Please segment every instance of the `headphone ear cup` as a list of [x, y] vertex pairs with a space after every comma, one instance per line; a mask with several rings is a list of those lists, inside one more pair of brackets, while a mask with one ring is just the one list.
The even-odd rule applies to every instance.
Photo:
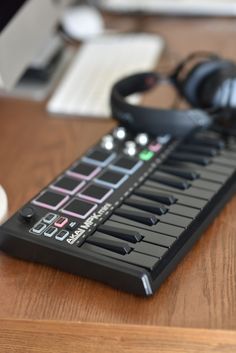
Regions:
[[188, 74], [186, 78], [182, 84], [182, 94], [187, 101], [194, 107], [200, 108], [204, 108], [205, 102], [203, 105], [202, 98], [201, 89], [204, 82], [207, 82], [210, 77], [214, 77], [214, 75], [224, 69], [228, 66], [230, 62], [223, 60], [217, 59], [206, 61], [196, 64]]
[[218, 110], [221, 109], [235, 110], [236, 106], [236, 67], [232, 62], [232, 64], [212, 74], [204, 80], [200, 86], [199, 91], [199, 101], [202, 107], [206, 109]]

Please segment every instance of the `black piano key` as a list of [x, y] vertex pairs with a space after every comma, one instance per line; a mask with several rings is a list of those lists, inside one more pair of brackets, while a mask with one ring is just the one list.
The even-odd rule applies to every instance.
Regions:
[[189, 143], [187, 144], [181, 145], [176, 149], [179, 151], [183, 152], [187, 152], [199, 154], [208, 157], [212, 157], [216, 156], [219, 152], [219, 150], [212, 147], [201, 146], [194, 144]]
[[192, 162], [192, 163], [201, 165], [205, 166], [211, 163], [211, 159], [207, 157], [202, 156], [189, 153], [179, 152], [174, 152], [169, 155], [169, 159], [177, 161], [181, 161]]
[[176, 194], [179, 194], [188, 196], [195, 197], [200, 199], [209, 200], [214, 196], [214, 192], [213, 191], [209, 191], [198, 188], [192, 187], [191, 188], [184, 191], [180, 190], [178, 190], [169, 186], [164, 185], [157, 182], [151, 181], [152, 180], [147, 180], [144, 184], [145, 186], [149, 186], [156, 187], [164, 191], [169, 192], [172, 194], [172, 192], [176, 192]]
[[191, 185], [187, 180], [177, 177], [169, 175], [167, 173], [156, 171], [158, 172], [155, 172], [149, 176], [149, 179], [153, 180], [165, 185], [169, 185], [170, 186], [181, 190], [185, 190], [189, 188]]
[[199, 209], [185, 206], [177, 204], [170, 206], [170, 212], [177, 215], [182, 215], [189, 218], [193, 219], [198, 215], [199, 211]]
[[[139, 234], [141, 234], [143, 243], [144, 242], [146, 242], [163, 246], [168, 248], [175, 242], [176, 238], [174, 237], [155, 232], [149, 231], [145, 229], [138, 229]], [[135, 226], [124, 224], [123, 224], [108, 220], [104, 224], [113, 227], [118, 227], [123, 230], [129, 232], [127, 231], [132, 232], [137, 231]]]
[[192, 170], [188, 170], [183, 168], [178, 168], [163, 164], [163, 165], [158, 166], [158, 170], [160, 170], [168, 173], [174, 175], [185, 178], [186, 179], [190, 180], [194, 180], [200, 177], [199, 173], [196, 172]]
[[154, 201], [160, 202], [166, 205], [171, 205], [175, 203], [176, 203], [177, 200], [176, 197], [175, 197], [170, 194], [159, 191], [151, 191], [148, 189], [142, 186], [135, 190], [134, 189], [134, 194]]
[[159, 215], [165, 214], [168, 210], [165, 206], [159, 203], [140, 197], [133, 195], [132, 195], [124, 201], [124, 204], [146, 211]]
[[128, 242], [134, 243], [138, 242], [142, 240], [142, 235], [135, 229], [131, 230], [119, 227], [112, 222], [107, 221], [106, 224], [101, 224], [97, 229], [98, 231], [103, 233], [108, 234], [115, 237]]
[[232, 174], [233, 170], [233, 169], [226, 168], [226, 170], [221, 166], [217, 166], [213, 163], [210, 165], [206, 167], [197, 166], [190, 163], [184, 162], [177, 162], [168, 160], [164, 163], [168, 166], [170, 166], [176, 168], [183, 169], [185, 168], [191, 170], [198, 173], [201, 178], [211, 181], [215, 181], [223, 183], [227, 180], [228, 176]]
[[[166, 253], [167, 249], [168, 248], [162, 247], [157, 245], [144, 242], [138, 242], [140, 243], [130, 244], [128, 243], [129, 246], [134, 250], [139, 253], [142, 253], [148, 255], [154, 256], [160, 258]], [[110, 235], [99, 233], [99, 237], [100, 241], [102, 239], [106, 244], [107, 242], [109, 243], [112, 237]]]
[[150, 226], [153, 225], [155, 225], [158, 221], [158, 219], [155, 214], [144, 212], [140, 210], [138, 210], [132, 207], [124, 205], [122, 205], [122, 206], [114, 210], [114, 214], [142, 223]]
[[89, 236], [86, 240], [86, 242], [111, 251], [119, 254], [124, 255], [130, 253], [132, 249], [127, 243], [114, 240], [113, 240], [109, 238], [104, 238], [102, 233], [98, 232], [95, 232], [93, 235]]
[[[167, 213], [168, 209], [162, 205], [157, 203], [158, 202], [148, 200], [142, 197], [140, 197], [132, 195], [132, 196], [125, 200], [124, 203], [135, 207], [136, 200], [138, 203], [143, 205], [147, 203], [147, 202], [151, 204], [151, 208], [145, 210], [147, 210], [151, 212], [159, 214], [157, 215], [162, 215], [166, 213]], [[170, 206], [169, 207], [169, 211], [171, 214], [175, 214], [180, 216], [184, 216], [190, 218], [194, 218], [199, 213], [199, 209], [193, 209], [192, 207], [188, 207], [181, 205], [175, 204]], [[158, 211], [159, 210], [159, 206], [162, 211], [164, 207], [165, 211], [165, 212], [160, 213], [155, 212], [156, 206]], [[134, 203], [127, 203], [128, 199], [129, 201], [130, 199], [134, 200]]]
[[[177, 201], [176, 205], [177, 204], [178, 204], [195, 208], [200, 209], [201, 209], [206, 205], [207, 201], [207, 200], [200, 199], [192, 197], [185, 195], [181, 195], [174, 192], [173, 191], [173, 196], [176, 197]], [[148, 183], [147, 189], [149, 189], [149, 193], [158, 191], [157, 192], [161, 191], [161, 189], [158, 189], [157, 185], [150, 181]]]
[[225, 146], [225, 142], [221, 139], [206, 137], [202, 137], [198, 136], [200, 137], [191, 137], [191, 144], [195, 144], [201, 146], [208, 146], [213, 147], [219, 149], [223, 149]]
[[[197, 188], [203, 189], [209, 191], [218, 191], [221, 186], [221, 183], [206, 181], [202, 179], [198, 179], [193, 181], [192, 182], [192, 187]], [[192, 193], [193, 191], [193, 189], [191, 189], [190, 192], [191, 195], [196, 195], [197, 191], [194, 191], [194, 193]], [[148, 178], [154, 181], [159, 181], [154, 179], [156, 179], [151, 176]], [[172, 186], [171, 183], [160, 183], [162, 184]], [[188, 191], [185, 193], [188, 194]], [[183, 187], [182, 190], [184, 190]], [[178, 189], [180, 189], [179, 187]]]
[[[180, 226], [185, 228], [190, 224], [192, 220], [191, 219], [186, 217], [173, 214], [165, 214], [158, 217], [162, 222], [174, 225]], [[133, 208], [129, 207], [128, 207], [129, 210]], [[122, 207], [126, 207], [127, 208], [126, 206], [122, 206]]]
[[219, 132], [220, 136], [221, 135], [223, 134], [230, 138], [232, 138], [232, 136], [236, 136], [236, 131], [235, 126], [227, 127], [223, 127], [222, 125], [218, 125], [218, 126], [214, 124], [214, 127], [212, 127], [215, 132]]
[[156, 225], [150, 226], [130, 220], [126, 218], [117, 216], [118, 215], [112, 215], [110, 218], [112, 221], [121, 223], [122, 224], [132, 225], [136, 227], [138, 229], [144, 229], [155, 232], [160, 233], [178, 238], [182, 233], [184, 230], [184, 228], [176, 226], [161, 222], [158, 222]]
[[115, 259], [120, 260], [121, 260], [121, 263], [124, 262], [140, 267], [147, 269], [149, 271], [153, 271], [160, 259], [156, 257], [143, 254], [133, 251], [128, 254], [122, 255], [116, 253], [99, 247], [88, 243], [84, 243], [81, 248], [89, 253], [95, 253]]

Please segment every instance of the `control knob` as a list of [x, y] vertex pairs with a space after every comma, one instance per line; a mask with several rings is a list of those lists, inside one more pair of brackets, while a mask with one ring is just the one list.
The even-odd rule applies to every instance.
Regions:
[[137, 135], [135, 140], [138, 145], [142, 146], [146, 146], [148, 144], [149, 140], [149, 138], [147, 134], [145, 133], [141, 133]]
[[102, 139], [101, 146], [105, 149], [109, 151], [113, 149], [114, 147], [114, 140], [113, 136], [109, 135], [105, 135]]
[[134, 156], [137, 152], [137, 150], [136, 143], [133, 141], [127, 141], [125, 144], [124, 153], [130, 156]]
[[116, 139], [120, 140], [124, 140], [125, 139], [127, 135], [126, 130], [124, 127], [118, 127], [113, 131], [113, 135]]

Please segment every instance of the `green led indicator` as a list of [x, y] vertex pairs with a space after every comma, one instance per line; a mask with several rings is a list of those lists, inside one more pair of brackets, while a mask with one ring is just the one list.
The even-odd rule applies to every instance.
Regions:
[[139, 158], [144, 161], [148, 161], [153, 157], [155, 153], [149, 150], [146, 149], [144, 150], [141, 152], [140, 151]]

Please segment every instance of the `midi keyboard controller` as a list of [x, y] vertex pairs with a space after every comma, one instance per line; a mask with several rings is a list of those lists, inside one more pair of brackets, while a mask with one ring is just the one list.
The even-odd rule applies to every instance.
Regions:
[[184, 139], [174, 139], [170, 135], [150, 136], [144, 133], [135, 134], [120, 125], [104, 137], [25, 205], [0, 227], [0, 246], [2, 250], [16, 257], [52, 266], [59, 269], [103, 282], [121, 290], [144, 296], [152, 295], [185, 255], [224, 205], [234, 195], [236, 184], [236, 138], [228, 133], [223, 135], [214, 128], [197, 132]]

